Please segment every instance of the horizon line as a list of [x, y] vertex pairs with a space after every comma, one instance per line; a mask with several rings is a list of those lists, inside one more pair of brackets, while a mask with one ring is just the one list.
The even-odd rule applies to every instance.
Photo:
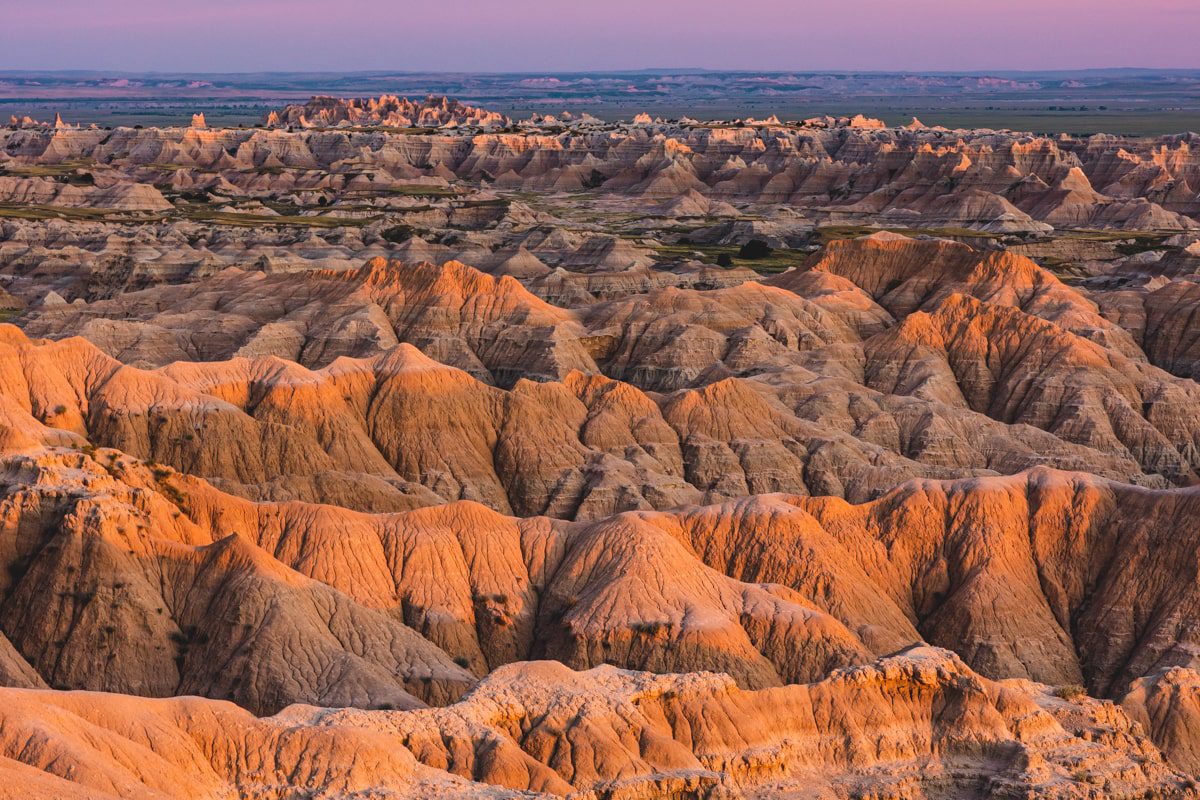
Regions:
[[80, 67], [53, 69], [20, 68], [0, 66], [0, 74], [61, 75], [99, 73], [155, 76], [170, 75], [236, 76], [259, 75], [337, 75], [341, 76], [418, 75], [537, 75], [544, 74], [577, 75], [685, 72], [720, 74], [774, 74], [879, 75], [902, 74], [972, 76], [1002, 73], [1036, 75], [1074, 73], [1118, 72], [1171, 73], [1200, 73], [1200, 65], [1193, 67], [1105, 66], [1058, 68], [1014, 68], [930, 69], [908, 68], [884, 69], [827, 68], [716, 68], [695, 66], [659, 67], [600, 68], [472, 70], [440, 69], [359, 69], [339, 70], [317, 69], [253, 69], [228, 71], [185, 69], [155, 69]]

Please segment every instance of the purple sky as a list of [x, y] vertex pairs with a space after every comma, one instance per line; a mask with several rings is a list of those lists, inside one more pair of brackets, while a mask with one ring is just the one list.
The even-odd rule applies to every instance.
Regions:
[[207, 71], [282, 70], [424, 70], [501, 71], [689, 67], [764, 69], [811, 69], [994, 70], [1131, 66], [1200, 68], [1200, 0], [737, 0], [291, 0], [0, 0], [0, 68]]

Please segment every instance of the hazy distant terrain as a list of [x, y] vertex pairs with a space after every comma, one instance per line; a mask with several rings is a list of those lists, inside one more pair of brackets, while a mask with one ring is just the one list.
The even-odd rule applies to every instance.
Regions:
[[651, 69], [627, 72], [579, 73], [265, 73], [219, 74], [0, 71], [0, 120], [13, 114], [45, 118], [61, 112], [67, 121], [102, 125], [186, 123], [193, 112], [204, 112], [212, 125], [252, 125], [262, 121], [269, 108], [320, 93], [341, 96], [446, 94], [517, 117], [565, 110], [587, 112], [604, 119], [628, 118], [641, 111], [665, 117], [689, 116], [704, 120], [775, 114], [785, 119], [863, 113], [897, 125], [916, 115], [927, 124], [954, 127], [991, 127], [1044, 132], [1141, 134], [1150, 135], [1200, 130], [1200, 70], [1094, 70], [1069, 72], [913, 73], [729, 72]]

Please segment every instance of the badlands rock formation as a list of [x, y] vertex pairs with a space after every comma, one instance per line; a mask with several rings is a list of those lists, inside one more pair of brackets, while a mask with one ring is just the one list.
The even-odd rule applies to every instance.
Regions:
[[565, 114], [518, 123], [439, 97], [416, 103], [389, 96], [365, 102], [319, 98], [273, 115], [270, 128], [90, 129], [21, 124], [0, 134], [0, 427], [0, 797], [439, 797], [1198, 798], [1200, 629], [1200, 388], [1198, 172], [1193, 137], [1050, 139], [1006, 132], [887, 127], [862, 117], [708, 125], [640, 117], [629, 126]]
[[[86, 445], [63, 430], [39, 424], [15, 403], [7, 405], [13, 445], [75, 447], [10, 458], [3, 512], [16, 537], [7, 551], [0, 629], [32, 669], [48, 684], [162, 695], [184, 688], [267, 710], [292, 701], [363, 705], [412, 702], [399, 691], [430, 701], [456, 696], [477, 675], [510, 661], [550, 656], [578, 668], [605, 662], [658, 671], [722, 670], [749, 688], [813, 679], [837, 666], [860, 663], [922, 640], [949, 647], [991, 678], [1024, 677], [1056, 684], [1083, 683], [1096, 695], [1120, 697], [1138, 677], [1175, 666], [1194, 667], [1195, 629], [1186, 623], [1200, 598], [1194, 575], [1177, 567], [1197, 545], [1192, 527], [1197, 495], [1190, 491], [1149, 491], [1082, 475], [1041, 470], [1010, 477], [909, 483], [868, 504], [773, 494], [671, 512], [630, 512], [582, 524], [535, 517], [514, 520], [470, 501], [378, 516], [305, 503], [247, 503], [161, 465]], [[299, 647], [311, 668], [280, 661]], [[10, 653], [8, 671], [33, 680]]]
[[[510, 277], [495, 278], [459, 263], [409, 265], [376, 259], [356, 271], [269, 275], [232, 270], [191, 283], [124, 294], [103, 302], [28, 308], [21, 324], [34, 335], [83, 335], [115, 358], [141, 367], [242, 358], [226, 367], [165, 367], [161, 376], [218, 397], [267, 422], [260, 392], [277, 383], [317, 385], [313, 412], [280, 403], [276, 418], [289, 424], [284, 439], [298, 438], [300, 416], [340, 420], [325, 429], [353, 431], [357, 445], [347, 450], [328, 432], [288, 444], [289, 464], [213, 454], [228, 448], [208, 436], [180, 442], [172, 431], [117, 437], [95, 426], [96, 444], [117, 446], [223, 482], [259, 485], [247, 495], [333, 501], [310, 477], [335, 468], [422, 484], [444, 499], [475, 499], [506, 513], [591, 517], [629, 508], [665, 507], [760, 492], [787, 491], [868, 499], [910, 477], [1010, 473], [1046, 463], [1155, 486], [1191, 485], [1200, 466], [1200, 388], [1153, 365], [1131, 332], [1105, 317], [1091, 300], [1024, 257], [979, 252], [960, 244], [882, 235], [830, 245], [806, 266], [769, 281], [708, 290], [666, 288], [571, 310], [549, 305]], [[433, 410], [450, 385], [461, 401], [453, 422]], [[393, 509], [396, 504], [367, 493], [355, 506]], [[435, 371], [402, 342], [455, 369]], [[173, 417], [176, 404], [159, 394], [154, 412]], [[295, 361], [309, 369], [253, 361], [266, 356]], [[308, 489], [288, 488], [289, 478], [301, 476]], [[437, 440], [436, 470], [425, 454]], [[94, 399], [94, 390], [78, 386], [73, 394]], [[402, 394], [378, 391], [384, 385], [406, 387]], [[66, 349], [85, 361], [99, 356]], [[194, 410], [187, 425], [203, 423]]]
[[[22, 128], [0, 132], [0, 164], [49, 166], [82, 161], [122, 172], [125, 179], [208, 189], [234, 187], [242, 193], [261, 194], [270, 189], [328, 188], [380, 191], [415, 178], [483, 182], [505, 190], [618, 192], [666, 205], [666, 214], [679, 214], [679, 197], [689, 198], [692, 210], [728, 213], [727, 201], [802, 209], [812, 219], [837, 223], [871, 221], [890, 225], [970, 228], [982, 231], [1038, 234], [1057, 228], [1107, 228], [1131, 230], [1198, 229], [1200, 169], [1193, 134], [1139, 140], [1106, 136], [1049, 138], [1004, 131], [948, 131], [923, 128], [882, 129], [859, 126], [766, 125], [735, 128], [680, 124], [526, 127], [517, 132], [415, 134], [359, 128], [468, 125], [475, 129], [506, 124], [504, 117], [439, 97], [420, 103], [387, 96], [370, 102], [321, 98], [272, 114], [271, 125], [298, 125], [300, 130], [132, 129], [103, 130]], [[350, 124], [355, 130], [327, 129]]]
[[453, 127], [464, 125], [483, 127], [505, 127], [510, 121], [500, 114], [464, 104], [446, 97], [430, 96], [419, 102], [391, 95], [383, 95], [378, 98], [339, 99], [326, 96], [314, 97], [305, 104], [290, 105], [269, 114], [267, 124], [271, 127], [290, 126], [326, 128], [339, 126], [407, 128], [412, 127]]
[[[501, 518], [465, 505], [372, 519], [327, 507], [250, 505], [111, 451], [82, 450], [14, 459], [4, 514], [16, 538], [2, 618], [30, 659], [9, 656], [36, 687], [39, 668], [56, 686], [119, 689], [151, 695], [203, 692], [267, 711], [294, 700], [373, 707], [414, 705], [403, 680], [426, 699], [445, 703], [473, 680], [442, 653], [480, 673], [514, 660], [552, 656], [578, 669], [605, 662], [662, 670], [721, 669], [729, 678], [635, 678], [642, 701], [618, 700], [632, 678], [609, 672], [579, 682], [565, 667], [506, 667], [473, 692], [469, 704], [429, 716], [321, 715], [294, 709], [279, 720], [297, 737], [282, 753], [321, 751], [325, 726], [336, 723], [336, 741], [394, 731], [418, 761], [477, 780], [559, 793], [624, 776], [648, 795], [729, 783], [742, 789], [766, 781], [772, 792], [825, 771], [823, 796], [839, 797], [881, 782], [903, 798], [924, 791], [1045, 791], [1054, 796], [1111, 796], [1128, 791], [1184, 797], [1192, 784], [1163, 761], [1142, 730], [1155, 735], [1177, 769], [1190, 769], [1189, 705], [1157, 699], [1169, 684], [1192, 680], [1188, 615], [1195, 612], [1196, 577], [1175, 568], [1197, 545], [1172, 522], [1193, 516], [1194, 493], [1150, 493], [1075, 475], [1041, 473], [1015, 480], [912, 485], [868, 507], [779, 496], [675, 514], [617, 518], [583, 528]], [[156, 780], [133, 762], [79, 748], [82, 731], [154, 727], [155, 757], [196, 770], [207, 760], [171, 750], [168, 720], [207, 753], [226, 752], [234, 765], [268, 756], [245, 712], [90, 700], [50, 717], [38, 696], [14, 695], [3, 711], [12, 742], [28, 742], [21, 726], [40, 725], [39, 746], [6, 751], [8, 758], [83, 782]], [[1056, 681], [1086, 680], [1097, 694], [1116, 692], [1130, 675], [1168, 670], [1148, 691], [1136, 683], [1124, 703], [1147, 727], [1135, 727], [1113, 708], [1021, 682], [993, 686], [947, 654], [910, 654], [836, 676], [817, 686], [780, 689], [760, 701], [731, 689], [804, 681], [921, 639], [953, 641], [978, 670]], [[359, 774], [332, 753], [309, 779], [326, 788], [367, 784], [421, 792], [429, 774], [387, 760]], [[569, 752], [590, 752], [585, 766], [552, 741], [526, 733], [506, 746], [504, 731], [528, 729], [515, 712], [574, 742]], [[62, 437], [12, 409], [6, 421], [12, 437]], [[215, 778], [247, 792], [257, 779], [208, 756]], [[616, 704], [621, 722], [642, 732], [606, 733], [606, 704]], [[785, 733], [791, 723], [814, 739], [801, 747]], [[737, 575], [776, 584], [743, 584], [700, 561]], [[382, 623], [385, 608], [401, 609], [405, 622]], [[735, 745], [761, 755], [750, 756], [715, 755]], [[710, 728], [715, 711], [737, 734]], [[970, 762], [988, 752], [1007, 754], [1000, 761]], [[633, 751], [608, 749], [616, 742], [641, 742]], [[810, 554], [800, 562], [779, 558], [787, 551]], [[648, 698], [679, 704], [653, 711]], [[865, 710], [891, 707], [895, 720]], [[892, 730], [886, 746], [870, 732]], [[863, 745], [835, 733], [856, 730]]]
[[922, 797], [1190, 797], [1191, 779], [1173, 770], [1122, 710], [1090, 699], [1057, 699], [1045, 687], [1020, 681], [992, 682], [977, 676], [947, 652], [924, 648], [891, 657], [872, 667], [842, 671], [818, 683], [747, 693], [720, 675], [656, 676], [604, 667], [579, 674], [551, 661], [498, 669], [467, 698], [448, 708], [424, 711], [331, 711], [299, 706], [261, 720], [229, 704], [192, 698], [151, 701], [67, 692], [48, 699], [28, 690], [2, 689], [0, 751], [6, 783], [27, 787], [26, 797], [67, 798], [240, 796], [262, 798], [365, 795], [390, 798], [611, 796], [616, 797]]

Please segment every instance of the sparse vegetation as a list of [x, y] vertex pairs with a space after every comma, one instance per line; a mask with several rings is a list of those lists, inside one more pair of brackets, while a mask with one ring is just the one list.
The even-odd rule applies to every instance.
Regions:
[[771, 274], [781, 272], [801, 264], [808, 254], [804, 250], [776, 249], [767, 257], [756, 259], [747, 259], [740, 256], [738, 247], [728, 245], [676, 244], [656, 246], [656, 255], [662, 262], [672, 262], [696, 258], [725, 268], [734, 267], [745, 267], [763, 274]]
[[652, 637], [663, 631], [668, 632], [673, 628], [671, 621], [661, 620], [656, 620], [652, 621], [641, 621], [632, 623], [630, 627], [633, 632], [645, 636]]
[[1086, 696], [1086, 691], [1083, 686], [1076, 684], [1069, 684], [1057, 687], [1054, 691], [1055, 696], [1070, 701], [1074, 701]]

